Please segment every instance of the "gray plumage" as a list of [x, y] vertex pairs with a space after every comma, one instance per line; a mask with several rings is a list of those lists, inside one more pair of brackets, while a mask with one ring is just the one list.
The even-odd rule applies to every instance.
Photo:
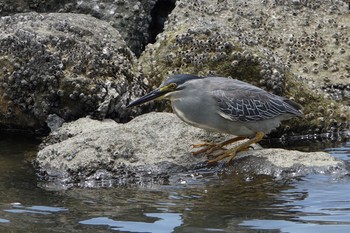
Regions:
[[213, 90], [212, 93], [213, 98], [217, 101], [220, 110], [234, 121], [248, 122], [264, 120], [276, 117], [282, 114], [289, 114], [298, 116], [302, 115], [300, 107], [290, 100], [265, 91], [247, 83], [237, 80], [231, 80], [229, 81], [219, 80], [223, 83], [228, 83], [228, 85], [218, 90]]
[[[238, 136], [253, 136], [258, 132], [268, 133], [273, 129], [279, 126], [281, 121], [297, 116], [302, 116], [301, 106], [290, 100], [273, 94], [245, 82], [234, 79], [219, 77], [200, 77], [192, 75], [182, 74], [171, 76], [161, 84], [159, 88], [129, 105], [133, 106], [157, 97], [162, 96], [170, 100], [174, 111], [182, 120], [194, 126], [209, 130], [232, 134]], [[173, 89], [168, 89], [169, 84], [175, 84]]]
[[[165, 98], [170, 100], [173, 109], [180, 119], [194, 126], [208, 130], [232, 134], [238, 136], [218, 144], [202, 144], [196, 145], [204, 148], [192, 153], [195, 154], [205, 153], [207, 155], [213, 155], [214, 158], [207, 162], [209, 165], [215, 163], [225, 158], [230, 162], [236, 155], [240, 151], [247, 150], [251, 144], [256, 143], [263, 139], [264, 135], [280, 125], [281, 121], [297, 116], [303, 116], [302, 107], [293, 101], [273, 94], [247, 83], [238, 80], [220, 77], [201, 77], [185, 74], [172, 75], [160, 85], [161, 86], [137, 100], [131, 103], [126, 107], [131, 107], [159, 98]], [[249, 140], [228, 149], [223, 147], [247, 137], [251, 137]]]

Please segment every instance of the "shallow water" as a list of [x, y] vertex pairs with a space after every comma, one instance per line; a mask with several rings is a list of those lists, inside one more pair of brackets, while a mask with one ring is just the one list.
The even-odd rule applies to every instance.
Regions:
[[[275, 180], [265, 176], [254, 177], [234, 174], [218, 174], [204, 171], [197, 174], [181, 174], [173, 185], [149, 185], [140, 187], [130, 186], [96, 189], [82, 189], [76, 188], [63, 191], [49, 191], [42, 189], [30, 162], [37, 149], [38, 141], [25, 138], [5, 136], [0, 138], [0, 232], [160, 232], [323, 232], [350, 232], [350, 175], [335, 175], [316, 174], [289, 180]], [[334, 156], [345, 161], [350, 161], [350, 141], [325, 150]], [[307, 151], [311, 146], [321, 148], [314, 144], [308, 147], [302, 146]]]

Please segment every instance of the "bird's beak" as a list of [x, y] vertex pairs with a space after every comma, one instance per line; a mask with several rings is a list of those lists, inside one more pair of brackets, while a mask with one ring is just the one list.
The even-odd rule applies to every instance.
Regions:
[[130, 103], [126, 107], [128, 108], [142, 104], [150, 101], [154, 99], [156, 99], [164, 95], [169, 92], [169, 91], [158, 89], [160, 88], [158, 88], [154, 90], [140, 98]]

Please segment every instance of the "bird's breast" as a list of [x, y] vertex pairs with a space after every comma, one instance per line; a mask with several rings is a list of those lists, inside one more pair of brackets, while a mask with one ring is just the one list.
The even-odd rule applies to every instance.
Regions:
[[174, 111], [180, 119], [189, 124], [193, 126], [207, 130], [219, 132], [224, 132], [220, 129], [226, 126], [221, 126], [222, 122], [218, 119], [219, 115], [217, 114], [217, 110], [214, 104], [209, 101], [211, 100], [205, 100], [195, 97], [190, 99], [186, 99], [180, 98], [172, 100], [172, 107]]

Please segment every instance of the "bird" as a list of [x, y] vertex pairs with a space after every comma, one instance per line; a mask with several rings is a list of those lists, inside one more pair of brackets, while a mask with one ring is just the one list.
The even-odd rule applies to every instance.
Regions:
[[[280, 125], [282, 121], [297, 117], [303, 117], [302, 106], [295, 102], [285, 97], [278, 96], [246, 82], [231, 78], [211, 76], [206, 77], [189, 74], [175, 74], [170, 76], [157, 88], [138, 99], [130, 103], [125, 107], [129, 108], [154, 100], [166, 99], [170, 100], [173, 111], [181, 120], [195, 127], [216, 132], [234, 135], [235, 137], [220, 143], [213, 143], [209, 142], [193, 145], [193, 148], [204, 147], [192, 153], [194, 155], [203, 153], [214, 158], [208, 159], [207, 164], [213, 164], [226, 158], [226, 163], [230, 163], [235, 157], [238, 152], [248, 150], [251, 145], [262, 140], [264, 136]], [[240, 144], [228, 149], [225, 146], [247, 138], [250, 139]]]

